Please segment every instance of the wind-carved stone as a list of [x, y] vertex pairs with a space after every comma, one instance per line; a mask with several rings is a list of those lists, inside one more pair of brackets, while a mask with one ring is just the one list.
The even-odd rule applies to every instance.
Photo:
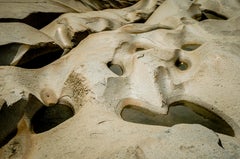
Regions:
[[[11, 50], [3, 53], [10, 56], [4, 64], [13, 66], [0, 66], [0, 101], [1, 105], [0, 116], [0, 158], [27, 158], [31, 159], [54, 158], [63, 159], [67, 158], [98, 159], [126, 159], [193, 158], [240, 158], [240, 107], [240, 87], [239, 44], [240, 4], [238, 0], [227, 1], [205, 0], [192, 1], [167, 0], [163, 2], [142, 0], [134, 5], [127, 8], [64, 14], [40, 30], [34, 29], [30, 30], [33, 35], [38, 34], [44, 37], [30, 42], [24, 35], [19, 42], [13, 35], [8, 37], [9, 42], [0, 41], [2, 51], [6, 50], [7, 45]], [[32, 69], [26, 69], [33, 65], [34, 58], [52, 54], [50, 48], [54, 48], [62, 53], [58, 59], [43, 66]], [[1, 29], [9, 25], [18, 25], [18, 23], [10, 24], [0, 24]], [[24, 29], [28, 30], [24, 24], [20, 24]], [[31, 36], [24, 31], [22, 34]]]

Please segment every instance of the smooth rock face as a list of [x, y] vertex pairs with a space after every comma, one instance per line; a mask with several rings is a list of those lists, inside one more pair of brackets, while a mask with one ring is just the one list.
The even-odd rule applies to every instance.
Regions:
[[[81, 13], [65, 13], [40, 30], [31, 31], [43, 36], [30, 43], [28, 36], [34, 37], [27, 32], [28, 26], [20, 24], [25, 29], [21, 34], [24, 38], [13, 39], [18, 35], [11, 35], [5, 39], [11, 47], [16, 41], [19, 49], [13, 49], [8, 53], [12, 55], [5, 63], [13, 66], [0, 66], [0, 146], [0, 158], [7, 159], [67, 159], [171, 159], [175, 158], [184, 159], [188, 158], [205, 159], [236, 159], [240, 158], [240, 81], [240, 2], [236, 0], [229, 1], [225, 0], [167, 0], [163, 2], [154, 0], [142, 0], [132, 6], [121, 9], [110, 9], [98, 11], [85, 11]], [[30, 61], [29, 57], [33, 58], [40, 56], [39, 49], [44, 54], [50, 55], [48, 51], [50, 44], [62, 49], [62, 57], [45, 66], [35, 69], [20, 68], [19, 61]], [[6, 50], [7, 46], [4, 42], [4, 48], [0, 51]]]

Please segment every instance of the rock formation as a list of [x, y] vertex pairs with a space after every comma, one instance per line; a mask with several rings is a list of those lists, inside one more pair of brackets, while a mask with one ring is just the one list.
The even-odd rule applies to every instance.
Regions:
[[[234, 159], [240, 158], [240, 81], [240, 0], [168, 0], [164, 1], [146, 0], [90, 1], [36, 0], [32, 2], [22, 0], [22, 2], [0, 2], [2, 6], [20, 6], [14, 11], [3, 10], [0, 25], [0, 126], [0, 158], [7, 159], [67, 159], [161, 159], [212, 158]], [[47, 25], [41, 21], [39, 17], [48, 19]]]

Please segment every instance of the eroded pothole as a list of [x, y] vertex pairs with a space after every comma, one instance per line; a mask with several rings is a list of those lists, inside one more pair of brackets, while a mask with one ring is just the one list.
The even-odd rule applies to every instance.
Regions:
[[235, 136], [234, 131], [230, 125], [228, 123], [215, 113], [206, 109], [203, 107], [196, 104], [184, 101], [180, 101], [180, 102], [173, 103], [170, 107], [167, 115], [158, 115], [150, 112], [140, 107], [133, 105], [129, 105], [125, 106], [121, 113], [123, 120], [130, 122], [144, 124], [153, 125], [157, 125], [166, 126], [170, 127], [174, 125], [183, 123], [190, 124], [200, 124], [218, 133], [225, 134], [231, 136]]
[[37, 111], [31, 120], [32, 126], [33, 131], [36, 133], [41, 133], [49, 130], [53, 128], [62, 123], [73, 116], [74, 114], [74, 113], [71, 107], [61, 104], [55, 104], [57, 105], [49, 106], [50, 107], [44, 106]]

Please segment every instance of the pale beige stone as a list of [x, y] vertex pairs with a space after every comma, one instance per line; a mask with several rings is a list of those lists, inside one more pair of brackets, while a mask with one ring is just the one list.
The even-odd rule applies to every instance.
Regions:
[[[240, 97], [240, 67], [239, 63], [240, 39], [240, 5], [239, 1], [213, 0], [209, 1], [199, 0], [194, 1], [186, 0], [167, 0], [157, 8], [158, 1], [147, 1], [143, 0], [133, 6], [125, 9], [81, 13], [69, 13], [61, 16], [41, 30], [51, 38], [64, 49], [70, 49], [68, 53], [52, 63], [41, 68], [35, 69], [26, 69], [13, 66], [0, 66], [0, 90], [1, 108], [12, 107], [25, 108], [24, 115], [17, 124], [18, 130], [16, 136], [0, 148], [0, 158], [8, 158], [41, 159], [45, 158], [62, 159], [148, 159], [199, 158], [206, 159], [221, 158], [225, 159], [234, 158], [240, 158]], [[136, 123], [123, 120], [122, 111], [126, 106], [135, 105], [137, 110], [143, 110], [143, 113], [155, 116], [165, 116], [176, 102], [187, 102], [197, 105], [191, 107], [208, 119], [215, 120], [205, 109], [217, 114], [232, 128], [234, 134], [223, 134], [196, 123], [190, 124], [182, 123], [171, 126]], [[51, 129], [40, 133], [35, 133], [32, 123], [33, 116], [44, 105], [52, 108], [55, 104], [63, 104], [73, 109], [74, 116]], [[70, 41], [74, 34], [89, 29], [94, 32], [79, 43], [75, 48]], [[148, 19], [145, 23], [134, 23], [141, 17]]]

